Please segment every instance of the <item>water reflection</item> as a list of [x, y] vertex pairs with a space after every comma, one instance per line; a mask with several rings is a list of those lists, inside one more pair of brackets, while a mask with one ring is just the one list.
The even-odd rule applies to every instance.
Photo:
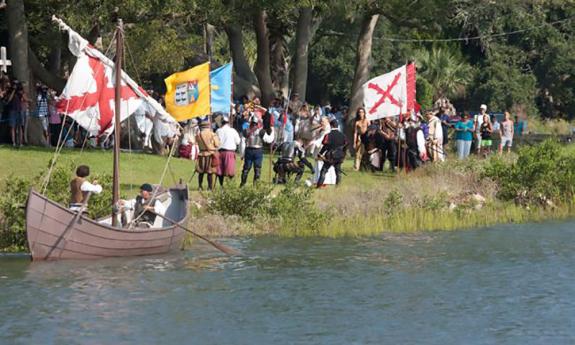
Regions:
[[89, 343], [98, 344], [147, 343], [256, 344], [283, 343], [378, 344], [383, 342], [400, 343], [569, 343], [575, 341], [575, 332], [571, 322], [575, 317], [575, 239], [575, 224], [571, 222], [498, 227], [474, 231], [404, 235], [390, 234], [373, 238], [317, 239], [280, 239], [276, 238], [236, 239], [231, 244], [242, 250], [243, 257], [227, 257], [198, 242], [188, 251], [165, 256], [89, 261], [32, 263], [25, 258], [0, 257], [0, 343], [12, 343], [15, 338], [24, 343]]

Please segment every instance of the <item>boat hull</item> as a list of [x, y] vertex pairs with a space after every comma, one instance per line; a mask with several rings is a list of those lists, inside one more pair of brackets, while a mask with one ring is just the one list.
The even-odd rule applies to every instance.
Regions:
[[[65, 208], [35, 191], [31, 190], [29, 194], [26, 211], [26, 226], [29, 249], [33, 260], [88, 259], [97, 259], [111, 257], [136, 256], [162, 254], [180, 248], [186, 232], [181, 227], [171, 224], [161, 228], [153, 229], [122, 229], [98, 222], [83, 216], [75, 221], [76, 213]], [[171, 202], [168, 214], [175, 220], [179, 220], [179, 224], [184, 225], [187, 220], [187, 203], [186, 194], [180, 189], [170, 190]]]

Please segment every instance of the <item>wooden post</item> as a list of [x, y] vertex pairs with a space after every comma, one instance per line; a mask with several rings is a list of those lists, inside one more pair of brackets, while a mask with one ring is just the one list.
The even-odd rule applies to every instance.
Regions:
[[121, 101], [122, 62], [123, 48], [123, 24], [122, 19], [118, 19], [116, 34], [115, 82], [115, 112], [114, 135], [114, 149], [113, 172], [113, 195], [112, 202], [113, 208], [112, 225], [115, 227], [119, 226], [117, 217], [118, 211], [117, 205], [119, 200], [119, 166], [120, 144]]

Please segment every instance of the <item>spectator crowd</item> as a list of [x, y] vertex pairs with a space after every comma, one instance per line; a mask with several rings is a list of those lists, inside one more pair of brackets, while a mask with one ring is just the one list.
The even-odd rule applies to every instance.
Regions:
[[[216, 114], [183, 122], [178, 127], [163, 122], [144, 108], [136, 110], [134, 125], [123, 123], [124, 132], [134, 133], [134, 140], [139, 139], [142, 147], [160, 154], [172, 149], [180, 158], [197, 160], [196, 171], [201, 189], [206, 177], [209, 190], [217, 180], [223, 187], [225, 179], [235, 177], [236, 155], [242, 159], [241, 186], [245, 185], [252, 170], [254, 184], [261, 178], [264, 148], [269, 148], [274, 160], [273, 167], [275, 183], [285, 183], [292, 178], [297, 182], [301, 180], [306, 170], [312, 174], [305, 184], [321, 186], [340, 183], [342, 173], [341, 165], [348, 151], [355, 153], [354, 170], [381, 171], [414, 170], [424, 164], [444, 161], [453, 146], [457, 159], [466, 159], [472, 152], [484, 158], [494, 152], [510, 152], [514, 137], [523, 133], [524, 123], [513, 119], [508, 111], [501, 115], [487, 113], [487, 105], [482, 105], [477, 113], [458, 113], [446, 99], [437, 100], [432, 110], [370, 120], [362, 107], [357, 110], [353, 121], [348, 121], [348, 108], [344, 106], [312, 106], [301, 100], [298, 94], [293, 94], [288, 100], [278, 96], [267, 109], [261, 106], [259, 98], [243, 97], [233, 105], [230, 114]], [[29, 124], [32, 118], [40, 125], [43, 142], [56, 147], [59, 143], [67, 147], [91, 146], [109, 148], [113, 136], [99, 137], [91, 136], [71, 119], [62, 116], [56, 109], [56, 92], [40, 84], [36, 85], [34, 98], [28, 97], [25, 85], [2, 75], [0, 82], [0, 125], [10, 130], [5, 132], [14, 148], [25, 145], [29, 137]], [[348, 131], [350, 142], [344, 134], [348, 123], [353, 123]], [[163, 103], [163, 98], [152, 92], [153, 96]]]

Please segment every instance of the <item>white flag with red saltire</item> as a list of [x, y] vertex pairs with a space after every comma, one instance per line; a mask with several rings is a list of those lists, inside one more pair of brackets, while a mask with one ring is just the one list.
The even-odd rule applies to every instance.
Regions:
[[[69, 50], [78, 57], [77, 61], [57, 104], [57, 109], [60, 113], [65, 114], [72, 118], [92, 135], [109, 134], [113, 131], [115, 119], [115, 82], [114, 63], [103, 54], [91, 45], [77, 33], [65, 26], [69, 34]], [[122, 71], [120, 112], [120, 117], [122, 121], [131, 115], [141, 106], [145, 105], [149, 109], [159, 115], [166, 122], [176, 122], [162, 107], [129, 77], [126, 73]]]
[[385, 117], [394, 116], [407, 113], [415, 109], [415, 64], [407, 64], [390, 72], [372, 79], [362, 86], [364, 103], [367, 119], [374, 120]]

